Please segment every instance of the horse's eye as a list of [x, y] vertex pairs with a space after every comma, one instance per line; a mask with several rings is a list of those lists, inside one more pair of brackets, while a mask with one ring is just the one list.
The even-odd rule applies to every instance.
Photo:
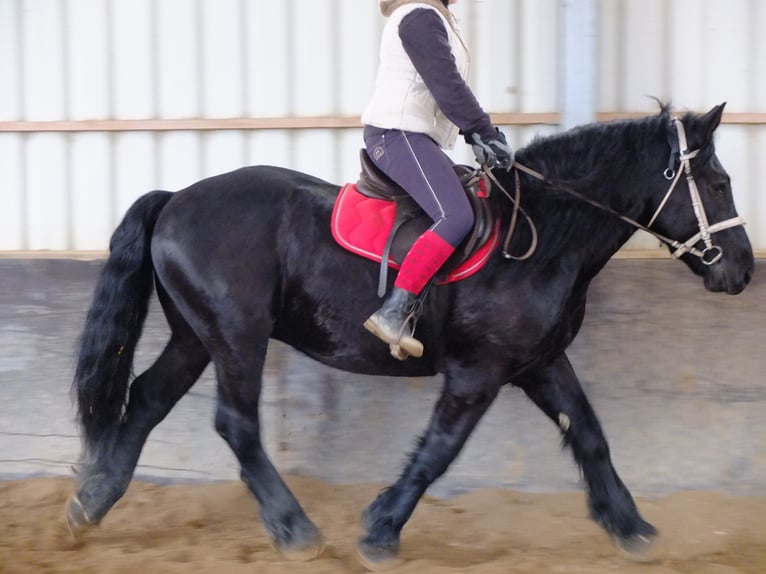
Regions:
[[728, 192], [728, 186], [726, 182], [717, 182], [710, 185], [713, 192], [717, 194], [724, 195]]

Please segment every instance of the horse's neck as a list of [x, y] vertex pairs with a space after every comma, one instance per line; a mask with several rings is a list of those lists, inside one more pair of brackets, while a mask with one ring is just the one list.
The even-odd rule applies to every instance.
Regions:
[[573, 206], [569, 217], [564, 220], [558, 230], [554, 221], [552, 231], [561, 235], [563, 241], [553, 237], [552, 244], [557, 246], [558, 257], [566, 257], [572, 267], [579, 266], [579, 275], [584, 278], [593, 279], [609, 260], [630, 238], [636, 230], [612, 215], [605, 212], [599, 212], [596, 208], [583, 203]]
[[[647, 118], [593, 125], [538, 141], [519, 151], [518, 160], [538, 171], [554, 185], [543, 184], [525, 175], [524, 180], [529, 190], [522, 195], [522, 205], [527, 204], [540, 229], [540, 249], [542, 257], [566, 256], [573, 261], [579, 257], [584, 275], [594, 276], [637, 230], [613, 215], [567, 193], [563, 189], [570, 189], [623, 215], [635, 220], [641, 220], [646, 212], [653, 209], [651, 195], [645, 187], [654, 162], [661, 166], [666, 160], [665, 139], [662, 118]], [[513, 177], [506, 177], [508, 183], [513, 184]]]
[[[624, 181], [615, 180], [614, 173], [602, 168], [597, 168], [594, 173], [584, 181], [571, 180], [556, 190], [545, 184], [527, 180], [531, 184], [527, 190], [522, 187], [522, 207], [527, 208], [539, 233], [537, 252], [532, 256], [542, 263], [548, 259], [566, 258], [571, 269], [578, 268], [578, 275], [592, 278], [637, 230], [614, 215], [589, 204], [584, 200], [562, 191], [561, 187], [565, 187], [632, 218], [637, 218], [644, 209], [641, 193], [633, 193], [639, 183], [630, 179], [630, 173], [626, 173]], [[511, 208], [506, 206], [504, 220], [509, 221], [511, 217]], [[557, 172], [558, 180], [568, 181], [565, 172]], [[517, 249], [523, 248], [520, 241], [516, 243]], [[522, 231], [523, 236], [529, 237], [527, 231]], [[620, 195], [611, 194], [615, 189]]]

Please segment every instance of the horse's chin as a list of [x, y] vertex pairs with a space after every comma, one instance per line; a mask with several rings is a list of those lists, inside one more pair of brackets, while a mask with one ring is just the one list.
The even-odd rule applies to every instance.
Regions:
[[741, 279], [736, 279], [728, 278], [725, 274], [709, 273], [704, 276], [704, 284], [706, 289], [711, 292], [724, 292], [730, 295], [735, 295], [741, 293], [745, 288], [749, 282], [750, 276], [746, 275]]
[[746, 285], [747, 284], [743, 282], [737, 284], [733, 286], [727, 286], [726, 293], [730, 295], [736, 295], [740, 293], [745, 289]]

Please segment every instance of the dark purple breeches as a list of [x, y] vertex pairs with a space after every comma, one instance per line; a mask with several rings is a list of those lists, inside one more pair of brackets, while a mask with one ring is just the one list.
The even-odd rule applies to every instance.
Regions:
[[365, 130], [365, 145], [369, 155], [377, 167], [408, 192], [418, 204], [431, 218], [434, 222], [430, 229], [451, 245], [456, 248], [472, 229], [474, 218], [471, 206], [448, 157], [431, 138], [423, 134], [393, 129], [384, 130], [373, 128]]

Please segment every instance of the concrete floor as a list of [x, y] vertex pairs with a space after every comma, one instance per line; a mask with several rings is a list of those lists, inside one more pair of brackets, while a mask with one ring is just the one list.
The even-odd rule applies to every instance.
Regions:
[[[760, 261], [752, 285], [738, 297], [708, 293], [681, 263], [664, 260], [648, 261], [613, 260], [592, 285], [585, 324], [569, 353], [608, 435], [616, 467], [635, 495], [655, 496], [678, 490], [711, 489], [750, 495], [766, 495], [766, 353], [762, 350], [766, 325], [766, 278]], [[80, 451], [69, 394], [76, 344], [101, 262], [93, 261], [0, 259], [0, 478], [68, 474]], [[394, 481], [427, 420], [440, 387], [440, 379], [400, 379], [352, 375], [327, 368], [276, 342], [270, 347], [262, 409], [264, 440], [279, 470], [341, 483]], [[487, 485], [532, 491], [559, 491], [579, 488], [579, 475], [569, 453], [560, 451], [558, 430], [517, 389], [505, 388], [453, 466], [430, 492], [440, 497]], [[137, 476], [154, 480], [207, 481], [238, 478], [237, 462], [212, 427], [215, 387], [210, 369], [150, 437], [137, 468]], [[157, 304], [153, 307], [137, 354], [136, 373], [150, 365], [168, 333]]]

